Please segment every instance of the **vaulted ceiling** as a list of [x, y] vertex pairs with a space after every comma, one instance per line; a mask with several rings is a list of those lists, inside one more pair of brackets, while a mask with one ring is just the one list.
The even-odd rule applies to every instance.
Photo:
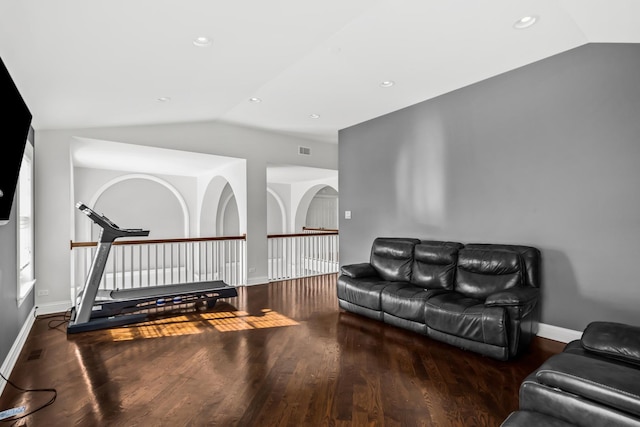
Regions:
[[[337, 143], [338, 130], [416, 103], [590, 42], [640, 42], [640, 27], [635, 20], [640, 14], [639, 0], [325, 0], [316, 3], [306, 0], [109, 0], [5, 0], [0, 3], [0, 54], [33, 114], [35, 130], [218, 120]], [[535, 24], [523, 30], [513, 27], [520, 17], [536, 17]], [[195, 46], [199, 37], [206, 37], [205, 46]], [[395, 84], [386, 88], [382, 83], [391, 81]]]

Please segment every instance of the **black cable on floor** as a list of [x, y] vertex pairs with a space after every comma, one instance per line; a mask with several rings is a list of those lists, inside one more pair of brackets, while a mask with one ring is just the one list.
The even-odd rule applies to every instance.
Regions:
[[21, 415], [15, 415], [11, 417], [0, 420], [2, 422], [11, 422], [19, 420], [24, 418], [54, 403], [57, 397], [57, 390], [54, 388], [30, 389], [26, 389], [19, 386], [14, 383], [8, 379], [0, 372], [0, 377], [6, 381], [10, 385], [19, 391], [23, 393], [32, 392], [43, 392], [52, 393], [51, 399], [44, 404], [31, 411]]
[[66, 311], [66, 312], [62, 314], [58, 313], [46, 315], [40, 315], [36, 317], [39, 319], [51, 319], [48, 323], [48, 329], [55, 329], [60, 330], [60, 326], [67, 324], [70, 320], [71, 316], [71, 308]]
[[49, 316], [53, 319], [48, 322], [48, 324], [49, 329], [59, 329], [59, 327], [66, 324], [70, 321], [71, 315], [71, 309], [69, 309], [62, 315], [62, 319], [60, 319], [61, 314], [58, 314], [54, 316]]

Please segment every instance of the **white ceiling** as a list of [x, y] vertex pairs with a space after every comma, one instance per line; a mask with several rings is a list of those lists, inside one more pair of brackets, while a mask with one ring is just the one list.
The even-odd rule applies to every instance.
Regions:
[[[0, 54], [33, 114], [35, 130], [214, 120], [219, 120], [336, 142], [338, 130], [590, 42], [640, 42], [640, 27], [635, 20], [640, 14], [640, 0], [325, 0], [320, 2], [304, 0], [109, 0], [5, 0], [0, 2]], [[539, 23], [525, 30], [514, 30], [513, 23], [524, 15], [538, 15]], [[211, 47], [196, 48], [191, 41], [200, 35], [214, 39]], [[388, 89], [378, 86], [385, 79], [397, 83]], [[251, 96], [263, 99], [261, 103], [249, 103]], [[161, 97], [171, 97], [169, 102], [157, 101]]]

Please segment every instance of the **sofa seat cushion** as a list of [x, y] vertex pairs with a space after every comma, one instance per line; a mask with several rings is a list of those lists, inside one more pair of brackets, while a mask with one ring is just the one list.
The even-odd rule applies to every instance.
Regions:
[[390, 314], [396, 317], [421, 323], [425, 323], [425, 305], [427, 300], [434, 295], [443, 292], [438, 290], [427, 290], [419, 286], [412, 285], [408, 283], [396, 282], [384, 288], [381, 295], [381, 307], [383, 312]]
[[508, 345], [507, 334], [508, 330], [506, 309], [502, 307], [486, 307], [481, 300], [470, 298], [455, 292], [448, 292], [433, 296], [426, 301], [426, 322], [427, 326], [440, 332], [475, 341], [503, 347]]
[[392, 283], [378, 278], [368, 278], [354, 279], [347, 276], [340, 276], [338, 280], [337, 291], [338, 298], [360, 306], [379, 311], [381, 310], [381, 291]]

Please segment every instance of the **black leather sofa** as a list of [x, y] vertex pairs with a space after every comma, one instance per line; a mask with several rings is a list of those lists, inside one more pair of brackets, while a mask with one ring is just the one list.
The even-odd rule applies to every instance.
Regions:
[[586, 327], [581, 339], [567, 344], [563, 352], [551, 357], [525, 379], [520, 387], [519, 410], [513, 413], [502, 423], [502, 427], [551, 426], [611, 427], [640, 426], [640, 327], [608, 322], [593, 322]]
[[537, 331], [540, 276], [540, 250], [528, 246], [485, 244], [464, 244], [456, 242], [426, 241], [408, 238], [378, 238], [373, 242], [369, 262], [342, 266], [337, 283], [337, 294], [340, 308], [352, 312], [417, 332], [438, 340], [500, 360], [507, 360], [519, 354], [526, 348]]

